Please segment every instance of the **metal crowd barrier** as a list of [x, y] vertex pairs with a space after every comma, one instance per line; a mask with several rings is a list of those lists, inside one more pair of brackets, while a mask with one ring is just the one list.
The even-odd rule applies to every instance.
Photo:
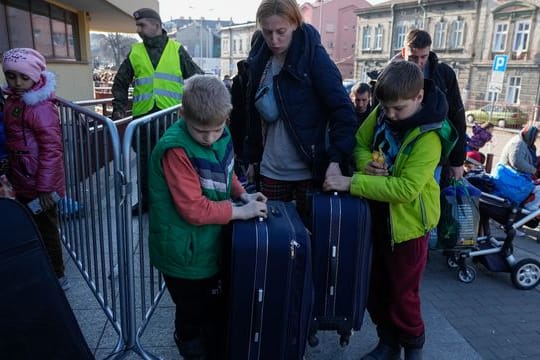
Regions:
[[115, 122], [83, 106], [93, 107], [101, 101], [82, 102], [75, 104], [59, 98], [59, 108], [64, 139], [64, 157], [66, 173], [66, 197], [60, 201], [60, 225], [64, 245], [80, 271], [118, 336], [117, 344], [108, 358], [121, 358], [131, 351], [145, 359], [157, 358], [145, 350], [140, 340], [165, 290], [165, 285], [161, 274], [150, 265], [147, 245], [148, 227], [148, 215], [132, 216], [131, 211], [133, 200], [142, 198], [141, 173], [146, 171], [152, 148], [162, 134], [178, 117], [177, 111], [180, 105], [134, 120], [130, 117]]
[[115, 264], [123, 263], [123, 238], [118, 225], [122, 223], [122, 214], [118, 206], [120, 195], [117, 191], [120, 171], [120, 143], [117, 129], [112, 120], [92, 111], [59, 98], [58, 102], [64, 142], [64, 153], [66, 188], [66, 197], [59, 202], [60, 224], [63, 243], [119, 337], [115, 351], [122, 348], [121, 302], [126, 298], [125, 291], [118, 280], [122, 278], [113, 276]]
[[125, 179], [129, 179], [124, 197], [125, 208], [124, 219], [124, 229], [126, 253], [131, 255], [126, 257], [126, 263], [128, 288], [137, 291], [130, 296], [131, 303], [129, 305], [130, 312], [128, 321], [130, 325], [129, 332], [129, 337], [135, 339], [135, 351], [144, 358], [154, 358], [143, 349], [140, 340], [152, 315], [157, 307], [161, 298], [165, 291], [165, 285], [162, 275], [149, 263], [148, 245], [148, 214], [140, 215], [143, 210], [140, 201], [138, 206], [139, 216], [133, 217], [131, 204], [135, 203], [133, 195], [139, 200], [143, 191], [140, 180], [143, 171], [147, 172], [152, 149], [166, 129], [178, 119], [178, 110], [181, 106], [178, 105], [132, 121], [128, 124], [123, 137], [121, 153], [123, 171]]

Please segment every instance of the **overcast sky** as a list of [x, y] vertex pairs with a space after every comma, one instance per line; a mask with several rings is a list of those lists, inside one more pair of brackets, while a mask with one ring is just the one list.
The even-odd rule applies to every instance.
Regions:
[[[203, 17], [214, 20], [218, 18], [225, 20], [232, 18], [235, 23], [240, 23], [248, 21], [254, 21], [257, 8], [261, 0], [159, 0], [160, 12], [163, 21], [166, 21], [182, 17], [189, 18], [187, 17], [198, 18]], [[372, 3], [381, 2], [381, 0], [367, 0]], [[303, 3], [303, 0], [298, 3]]]
[[256, 10], [260, 2], [257, 0], [159, 0], [160, 14], [163, 21], [184, 17], [200, 18], [201, 16], [207, 19], [217, 19], [218, 17], [223, 20], [229, 20], [231, 17], [235, 23], [239, 23], [249, 21], [254, 21]]

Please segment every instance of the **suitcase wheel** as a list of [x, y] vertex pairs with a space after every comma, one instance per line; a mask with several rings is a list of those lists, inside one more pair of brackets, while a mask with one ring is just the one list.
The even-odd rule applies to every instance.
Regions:
[[319, 344], [319, 340], [317, 336], [315, 335], [310, 335], [308, 338], [308, 343], [310, 347], [315, 347]]
[[342, 335], [340, 338], [340, 346], [343, 347], [348, 346], [350, 341], [350, 335]]

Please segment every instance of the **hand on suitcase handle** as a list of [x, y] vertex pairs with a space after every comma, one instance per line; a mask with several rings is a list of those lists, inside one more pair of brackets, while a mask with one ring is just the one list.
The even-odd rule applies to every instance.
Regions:
[[245, 220], [250, 219], [256, 217], [261, 217], [266, 218], [267, 214], [267, 206], [265, 202], [261, 201], [251, 201], [246, 204], [239, 206], [232, 206], [232, 216], [231, 220]]

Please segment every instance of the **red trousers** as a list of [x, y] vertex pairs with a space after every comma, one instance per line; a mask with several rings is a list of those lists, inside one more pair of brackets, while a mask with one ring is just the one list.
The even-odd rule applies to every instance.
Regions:
[[373, 260], [368, 301], [368, 310], [373, 321], [378, 327], [389, 329], [396, 332], [400, 338], [415, 338], [424, 334], [424, 324], [421, 313], [419, 289], [427, 258], [429, 233], [422, 237], [397, 244], [392, 248], [389, 233], [380, 226], [375, 225], [373, 243]]

